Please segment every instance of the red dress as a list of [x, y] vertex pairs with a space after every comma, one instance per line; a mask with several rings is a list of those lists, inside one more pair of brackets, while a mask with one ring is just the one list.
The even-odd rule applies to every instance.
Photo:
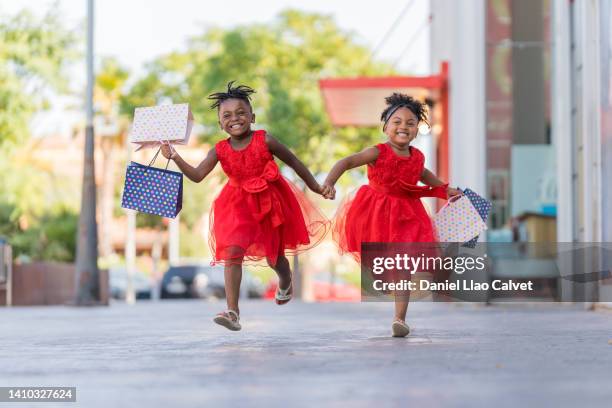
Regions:
[[347, 199], [340, 205], [334, 222], [333, 235], [340, 248], [341, 253], [350, 253], [359, 262], [361, 242], [436, 242], [431, 220], [420, 199], [425, 196], [447, 198], [446, 185], [437, 187], [417, 186], [424, 168], [424, 154], [415, 147], [410, 147], [411, 156], [405, 157], [397, 155], [388, 144], [378, 144], [379, 155], [374, 164], [369, 164], [367, 170], [369, 184], [361, 186], [354, 196]]
[[213, 207], [210, 216], [210, 231], [209, 242], [214, 259], [212, 263], [240, 263], [243, 254], [245, 261], [257, 261], [267, 258], [272, 264], [276, 263], [279, 254], [288, 253], [293, 254], [316, 245], [324, 236], [329, 222], [306, 197], [304, 193], [282, 176], [265, 141], [266, 132], [262, 130], [254, 131], [250, 143], [240, 151], [232, 149], [228, 139], [218, 142], [215, 147], [218, 159], [229, 180], [213, 203]]

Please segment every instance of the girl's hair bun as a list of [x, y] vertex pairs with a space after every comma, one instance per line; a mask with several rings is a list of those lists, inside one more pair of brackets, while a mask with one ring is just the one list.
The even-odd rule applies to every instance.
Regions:
[[212, 103], [211, 108], [218, 108], [225, 100], [232, 99], [240, 99], [246, 102], [250, 107], [251, 105], [250, 101], [251, 99], [250, 95], [257, 92], [249, 86], [243, 85], [234, 86], [235, 80], [228, 82], [226, 92], [220, 92], [214, 93], [208, 96], [208, 100], [214, 100], [213, 105]]
[[405, 94], [395, 92], [391, 95], [385, 98], [387, 108], [381, 113], [381, 121], [386, 124], [395, 111], [401, 107], [409, 108], [414, 113], [418, 120], [429, 124], [427, 120], [427, 111], [426, 104], [419, 101]]

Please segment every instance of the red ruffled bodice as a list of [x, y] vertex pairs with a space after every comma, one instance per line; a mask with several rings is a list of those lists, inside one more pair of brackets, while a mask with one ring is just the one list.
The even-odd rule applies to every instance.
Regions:
[[411, 156], [406, 157], [398, 156], [387, 143], [377, 145], [379, 152], [378, 159], [367, 167], [369, 184], [360, 187], [354, 195], [349, 197], [340, 205], [335, 218], [333, 230], [334, 239], [338, 244], [342, 253], [351, 253], [358, 261], [362, 242], [435, 242], [432, 222], [421, 201], [420, 197], [433, 197], [446, 198], [446, 185], [438, 187], [417, 186], [423, 172], [425, 159], [423, 153], [415, 147], [410, 147]]
[[240, 262], [243, 256], [246, 261], [258, 261], [266, 257], [270, 263], [275, 264], [279, 254], [294, 253], [307, 249], [318, 243], [325, 233], [329, 222], [306, 197], [304, 193], [283, 177], [265, 141], [265, 130], [254, 131], [248, 146], [240, 150], [234, 150], [227, 139], [217, 143], [215, 147], [218, 159], [229, 180], [213, 203], [210, 226], [210, 237], [209, 241], [214, 258], [213, 263]]

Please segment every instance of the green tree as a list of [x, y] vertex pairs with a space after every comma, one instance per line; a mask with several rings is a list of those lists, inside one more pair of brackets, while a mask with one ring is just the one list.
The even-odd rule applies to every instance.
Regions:
[[53, 231], [72, 226], [67, 220], [75, 214], [60, 202], [66, 198], [55, 191], [64, 184], [53, 176], [45, 163], [38, 162], [32, 153], [33, 144], [29, 143], [29, 132], [28, 125], [34, 113], [48, 106], [47, 96], [52, 91], [66, 91], [66, 69], [77, 54], [75, 49], [76, 35], [63, 27], [55, 7], [40, 19], [25, 10], [13, 16], [0, 15], [0, 156], [0, 172], [2, 179], [0, 186], [0, 234], [6, 235], [16, 248], [16, 253], [39, 259], [46, 257], [61, 260], [72, 259], [74, 237], [63, 241], [53, 241], [46, 238], [60, 236]]
[[56, 89], [66, 89], [65, 71], [70, 61], [77, 55], [74, 47], [76, 38], [74, 33], [64, 29], [58, 16], [57, 11], [53, 9], [41, 18], [37, 18], [26, 10], [10, 17], [0, 15], [0, 148], [25, 140], [29, 137], [28, 122], [35, 111], [46, 106], [45, 89], [52, 87]]
[[[249, 24], [227, 29], [213, 28], [191, 39], [186, 50], [165, 55], [148, 64], [145, 75], [133, 83], [128, 92], [121, 97], [121, 112], [131, 117], [135, 108], [171, 101], [175, 103], [189, 102], [197, 122], [200, 126], [198, 134], [201, 141], [212, 145], [221, 138], [216, 111], [210, 109], [208, 94], [225, 89], [231, 79], [256, 88], [253, 105], [257, 118], [257, 126], [263, 127], [293, 150], [314, 173], [328, 171], [332, 161], [343, 155], [357, 151], [373, 142], [380, 135], [377, 129], [351, 127], [338, 129], [331, 125], [324, 108], [318, 80], [327, 77], [386, 75], [394, 73], [390, 66], [372, 61], [370, 50], [356, 43], [351, 33], [342, 31], [330, 16], [291, 10], [281, 12], [271, 24]], [[204, 211], [210, 207], [211, 195], [205, 188], [186, 182], [181, 220], [190, 229], [194, 227]], [[152, 225], [150, 217], [139, 216], [139, 224], [145, 222]], [[191, 253], [195, 253], [196, 249], [183, 247]]]
[[98, 232], [100, 253], [102, 257], [110, 256], [113, 251], [112, 244], [112, 235], [110, 229], [113, 217], [115, 198], [115, 184], [117, 179], [115, 172], [117, 165], [117, 155], [125, 150], [126, 135], [128, 122], [126, 118], [120, 114], [120, 98], [123, 92], [123, 88], [129, 77], [129, 71], [120, 65], [115, 58], [103, 58], [96, 76], [94, 91], [95, 112], [98, 124], [103, 126], [96, 136], [100, 142], [102, 157], [102, 180], [98, 196], [98, 208], [100, 219]]
[[370, 50], [355, 43], [351, 35], [339, 29], [332, 17], [320, 14], [289, 10], [283, 12], [270, 24], [253, 24], [227, 29], [212, 29], [192, 39], [186, 52], [177, 52], [161, 57], [149, 65], [148, 74], [133, 86], [122, 102], [122, 110], [130, 113], [140, 103], [153, 104], [165, 98], [176, 101], [188, 101], [199, 123], [205, 124], [201, 140], [212, 143], [220, 138], [216, 113], [210, 109], [207, 95], [225, 88], [227, 82], [234, 79], [254, 87], [258, 92], [255, 96], [254, 106], [258, 123], [294, 150], [298, 156], [307, 156], [308, 165], [315, 172], [326, 170], [330, 161], [349, 150], [353, 152], [371, 143], [379, 135], [376, 129], [362, 128], [334, 129], [330, 124], [324, 109], [317, 80], [324, 77], [393, 74], [392, 67], [370, 60]]

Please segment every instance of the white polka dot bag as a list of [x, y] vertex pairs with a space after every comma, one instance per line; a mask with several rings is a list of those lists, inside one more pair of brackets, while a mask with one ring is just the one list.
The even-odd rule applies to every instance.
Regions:
[[482, 218], [472, 203], [466, 195], [452, 197], [438, 212], [433, 218], [436, 235], [439, 242], [466, 242], [472, 240], [488, 228]]
[[193, 125], [193, 116], [188, 104], [181, 104], [163, 105], [148, 107], [140, 107], [135, 109], [133, 122], [129, 137], [130, 142], [139, 145], [138, 151], [143, 147], [154, 146], [158, 146], [160, 142], [167, 141], [173, 144], [184, 145], [188, 143]]

